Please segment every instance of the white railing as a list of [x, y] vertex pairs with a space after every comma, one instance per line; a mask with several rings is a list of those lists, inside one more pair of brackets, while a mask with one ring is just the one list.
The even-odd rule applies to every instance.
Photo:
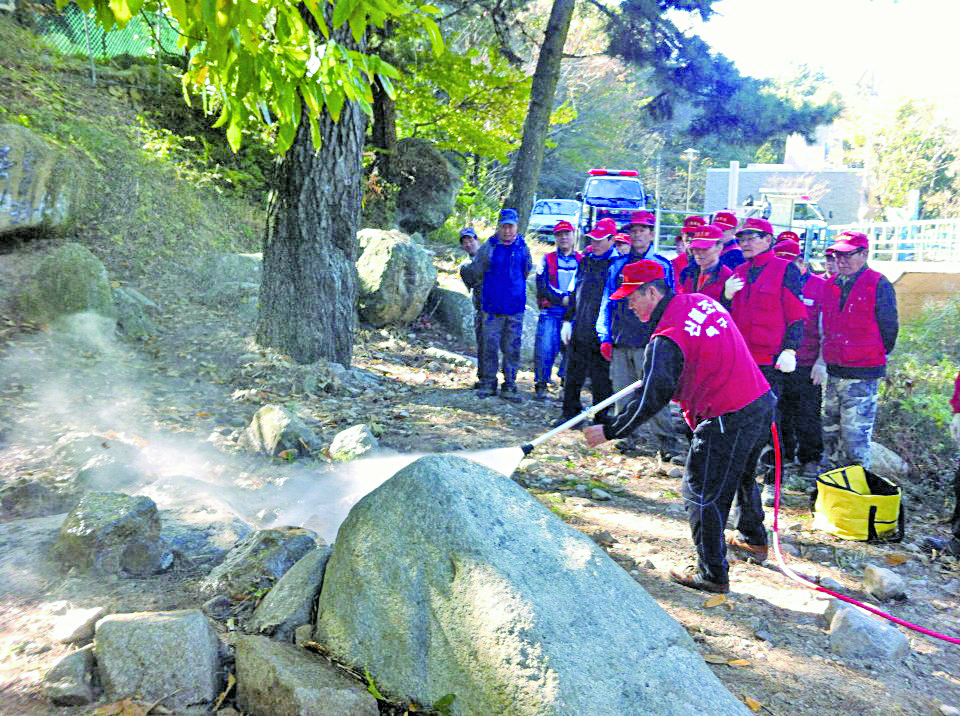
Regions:
[[951, 263], [960, 262], [960, 220], [956, 219], [932, 220], [834, 225], [828, 227], [826, 241], [818, 241], [813, 250], [815, 256], [822, 257], [824, 248], [835, 241], [836, 235], [847, 230], [861, 231], [868, 236], [870, 243], [869, 260], [882, 262]]

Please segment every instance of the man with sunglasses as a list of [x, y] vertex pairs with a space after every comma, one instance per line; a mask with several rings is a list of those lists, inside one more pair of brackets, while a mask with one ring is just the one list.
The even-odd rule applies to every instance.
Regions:
[[[796, 370], [796, 351], [801, 345], [803, 334], [803, 322], [807, 312], [802, 297], [800, 270], [789, 261], [775, 256], [772, 250], [773, 230], [769, 221], [761, 218], [747, 218], [737, 235], [745, 260], [725, 282], [724, 297], [730, 304], [730, 311], [747, 344], [754, 359], [778, 398], [783, 394], [783, 376]], [[774, 476], [772, 450], [766, 450], [764, 457], [764, 488], [762, 497], [764, 505], [771, 506], [774, 502]], [[782, 422], [781, 408], [778, 402], [776, 421], [778, 425]]]
[[888, 354], [894, 349], [898, 332], [898, 319], [895, 290], [883, 275], [867, 266], [869, 242], [865, 233], [845, 230], [831, 247], [837, 263], [837, 273], [825, 285], [822, 309], [823, 333], [821, 354], [812, 372], [812, 379], [817, 385], [826, 381], [823, 410], [824, 447], [820, 471], [857, 464], [869, 469], [871, 461], [870, 443], [876, 414], [878, 380], [884, 376]]

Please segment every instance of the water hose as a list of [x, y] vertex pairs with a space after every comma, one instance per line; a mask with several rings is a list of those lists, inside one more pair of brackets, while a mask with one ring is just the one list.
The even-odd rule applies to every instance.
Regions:
[[908, 622], [850, 597], [844, 596], [817, 584], [796, 573], [786, 565], [780, 547], [778, 523], [782, 466], [779, 436], [775, 421], [771, 426], [773, 437], [775, 464], [775, 493], [772, 537], [775, 557], [782, 573], [794, 581], [805, 587], [821, 592], [847, 603], [857, 606], [892, 622], [922, 634], [954, 644], [960, 644], [960, 638], [946, 635]]
[[592, 419], [596, 413], [620, 399], [629, 395], [643, 385], [643, 379], [636, 381], [577, 415], [547, 432], [539, 436], [528, 443], [521, 446], [524, 455], [528, 455], [534, 448], [546, 441], [551, 439], [560, 433], [588, 419]]

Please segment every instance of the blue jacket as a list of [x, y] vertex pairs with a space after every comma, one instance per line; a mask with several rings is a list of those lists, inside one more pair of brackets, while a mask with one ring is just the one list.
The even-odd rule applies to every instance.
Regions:
[[505, 247], [495, 235], [482, 245], [471, 263], [461, 268], [461, 275], [468, 284], [474, 280], [482, 286], [481, 307], [484, 312], [495, 314], [515, 314], [524, 312], [526, 304], [526, 278], [533, 267], [532, 256], [522, 236], [518, 235], [513, 243]]
[[645, 346], [651, 333], [651, 326], [641, 322], [629, 308], [626, 300], [611, 302], [609, 298], [619, 286], [622, 269], [627, 264], [643, 259], [656, 261], [664, 267], [666, 283], [670, 288], [674, 288], [673, 266], [670, 260], [653, 252], [653, 243], [641, 257], [632, 251], [628, 254], [614, 258], [608, 270], [596, 324], [596, 331], [600, 343], [606, 342], [619, 346], [637, 348]]

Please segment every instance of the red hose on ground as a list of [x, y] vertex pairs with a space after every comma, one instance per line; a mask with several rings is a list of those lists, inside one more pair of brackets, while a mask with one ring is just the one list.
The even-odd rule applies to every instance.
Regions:
[[948, 636], [938, 632], [913, 624], [877, 609], [852, 598], [842, 595], [812, 582], [796, 573], [785, 564], [780, 548], [778, 526], [778, 521], [782, 467], [779, 435], [775, 421], [771, 426], [775, 457], [775, 492], [773, 526], [773, 544], [774, 552], [782, 573], [803, 586], [829, 595], [840, 600], [857, 606], [895, 623], [920, 633], [954, 644], [960, 644], [960, 638]]

